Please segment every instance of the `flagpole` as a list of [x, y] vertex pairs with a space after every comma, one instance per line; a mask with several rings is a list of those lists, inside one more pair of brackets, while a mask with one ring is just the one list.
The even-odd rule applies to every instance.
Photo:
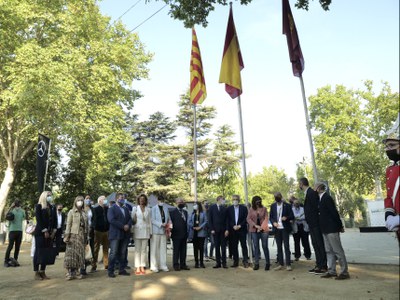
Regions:
[[49, 146], [47, 156], [46, 165], [44, 178], [43, 191], [47, 190], [45, 188], [46, 184], [46, 180], [48, 168], [50, 157], [51, 141], [51, 139], [49, 139]]
[[237, 99], [238, 99], [238, 113], [239, 117], [240, 133], [241, 142], [242, 162], [242, 174], [244, 182], [244, 191], [246, 207], [247, 207], [248, 203], [248, 197], [247, 178], [246, 166], [245, 157], [245, 149], [244, 140], [243, 125], [242, 114], [241, 103], [241, 99], [240, 94]]
[[194, 129], [193, 133], [194, 151], [194, 201], [197, 202], [197, 131], [196, 110], [196, 106], [194, 103], [193, 107], [194, 117]]
[[306, 119], [306, 125], [308, 136], [312, 165], [313, 169], [314, 183], [318, 182], [318, 174], [315, 160], [314, 149], [311, 132], [311, 127], [310, 123], [306, 97], [305, 93], [304, 82], [302, 76], [302, 75], [299, 76], [301, 88], [303, 101], [304, 111]]

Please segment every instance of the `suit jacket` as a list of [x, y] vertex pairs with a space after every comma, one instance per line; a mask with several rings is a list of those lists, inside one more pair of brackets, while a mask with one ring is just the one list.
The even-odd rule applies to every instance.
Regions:
[[57, 230], [59, 225], [60, 225], [61, 231], [64, 231], [64, 228], [66, 220], [66, 216], [64, 212], [61, 212], [61, 223], [62, 224], [58, 224], [58, 214], [56, 211], [55, 227]]
[[188, 237], [188, 215], [187, 211], [183, 209], [182, 211], [184, 215], [184, 219], [181, 213], [178, 208], [174, 208], [169, 212], [171, 221], [173, 226], [171, 232], [171, 238], [174, 239], [187, 239]]
[[189, 230], [189, 239], [193, 239], [194, 234], [194, 230], [193, 227], [201, 227], [201, 229], [197, 231], [197, 236], [200, 237], [205, 237], [207, 236], [207, 232], [206, 229], [208, 220], [207, 219], [207, 215], [203, 210], [199, 215], [199, 223], [198, 225], [194, 224], [195, 222], [195, 212], [192, 213], [189, 219], [189, 224], [188, 222]]
[[[124, 239], [130, 237], [130, 229], [132, 225], [132, 219], [129, 211], [126, 207], [122, 207], [125, 213], [123, 214], [118, 204], [114, 204], [108, 209], [107, 214], [107, 218], [110, 225], [108, 234], [109, 240]], [[124, 231], [124, 225], [129, 225], [129, 231]]]
[[152, 230], [151, 213], [150, 208], [146, 207], [143, 213], [139, 205], [132, 209], [132, 219], [136, 222], [133, 226], [134, 230], [134, 238], [137, 239], [149, 239], [151, 234], [152, 234]]
[[[282, 215], [280, 216], [288, 218], [284, 221], [282, 221], [283, 226], [285, 230], [289, 232], [292, 231], [292, 226], [290, 221], [294, 220], [294, 217], [291, 205], [287, 203], [283, 202], [282, 203]], [[270, 210], [270, 219], [271, 223], [277, 222], [278, 223], [279, 218], [277, 210], [277, 204], [276, 202], [271, 205]], [[276, 230], [277, 228], [273, 226], [273, 230]]]
[[319, 207], [318, 209], [319, 201], [319, 196], [317, 192], [310, 188], [308, 188], [306, 192], [305, 200], [304, 205], [305, 218], [310, 228], [314, 228], [319, 226]]
[[340, 217], [335, 205], [334, 201], [330, 195], [324, 192], [320, 201], [319, 209], [320, 213], [319, 216], [319, 220], [321, 232], [326, 234], [331, 233], [340, 232], [343, 227]]
[[239, 231], [243, 233], [247, 233], [247, 220], [248, 210], [244, 205], [240, 205], [238, 206], [239, 210], [237, 223], [236, 224], [235, 215], [235, 209], [234, 205], [227, 207], [227, 227], [230, 232], [235, 232], [235, 231], [232, 226], [238, 225], [242, 226], [241, 227]]
[[[160, 209], [158, 205], [156, 205], [152, 207], [151, 212], [152, 234], [162, 235], [165, 234], [165, 228], [160, 225], [164, 222], [162, 222], [162, 217], [160, 211]], [[164, 205], [163, 204], [162, 208], [165, 218], [165, 223], [169, 223], [170, 221], [170, 217], [168, 208]]]
[[208, 213], [209, 217], [208, 222], [211, 232], [213, 230], [217, 233], [226, 231], [228, 227], [227, 224], [227, 209], [225, 206], [221, 205], [219, 211], [217, 204], [214, 204], [210, 206]]

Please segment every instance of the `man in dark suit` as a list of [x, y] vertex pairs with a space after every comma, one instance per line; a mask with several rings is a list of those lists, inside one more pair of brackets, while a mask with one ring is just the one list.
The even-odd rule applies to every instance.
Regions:
[[309, 187], [309, 183], [308, 179], [303, 177], [299, 179], [299, 187], [305, 194], [304, 209], [306, 222], [308, 223], [312, 242], [316, 258], [316, 265], [313, 269], [309, 270], [309, 273], [313, 273], [317, 275], [321, 275], [327, 272], [327, 262], [324, 244], [322, 235], [319, 223], [319, 198], [318, 193]]
[[97, 271], [97, 263], [100, 246], [102, 246], [103, 254], [103, 260], [104, 268], [108, 269], [109, 244], [108, 236], [109, 228], [109, 224], [107, 218], [107, 212], [108, 210], [106, 197], [103, 195], [98, 198], [98, 205], [92, 208], [93, 215], [92, 220], [92, 225], [94, 229], [94, 246], [93, 259], [91, 265], [92, 265], [90, 273]]
[[181, 198], [177, 198], [176, 203], [177, 207], [170, 211], [170, 217], [172, 224], [171, 237], [173, 244], [173, 266], [175, 271], [186, 270], [191, 270], [186, 264], [187, 241], [188, 237], [188, 214], [186, 210], [184, 210], [185, 204], [184, 200]]
[[227, 210], [224, 205], [225, 201], [222, 196], [217, 196], [217, 203], [210, 206], [209, 211], [209, 225], [211, 233], [214, 237], [215, 246], [216, 254], [216, 265], [212, 268], [227, 268], [226, 261], [226, 238], [229, 234], [227, 222]]
[[63, 205], [61, 204], [57, 204], [56, 209], [56, 215], [55, 224], [56, 228], [55, 239], [57, 250], [57, 252], [61, 252], [60, 251], [62, 240], [62, 235], [64, 231], [66, 217], [64, 212], [62, 211], [63, 209]]
[[233, 263], [232, 267], [238, 267], [239, 263], [239, 253], [238, 249], [239, 241], [242, 249], [243, 261], [243, 265], [246, 269], [248, 266], [248, 252], [246, 240], [247, 232], [247, 220], [246, 222], [248, 212], [247, 208], [243, 205], [239, 204], [240, 202], [240, 195], [233, 195], [232, 198], [233, 205], [227, 208], [227, 219], [229, 235], [229, 241], [232, 246], [232, 254], [234, 263]]
[[279, 266], [273, 269], [276, 270], [280, 270], [284, 268], [283, 252], [282, 243], [283, 243], [285, 250], [286, 271], [291, 271], [290, 248], [289, 241], [290, 233], [292, 230], [291, 222], [294, 218], [294, 217], [291, 205], [285, 202], [283, 202], [283, 198], [280, 192], [274, 193], [275, 203], [271, 204], [270, 211], [270, 220], [273, 226], [274, 233], [278, 251], [278, 258]]
[[109, 224], [109, 235], [108, 233], [110, 249], [108, 271], [108, 275], [111, 279], [115, 277], [114, 270], [116, 261], [120, 262], [119, 263], [119, 275], [131, 275], [125, 270], [126, 264], [126, 260], [125, 260], [132, 222], [131, 216], [128, 209], [124, 205], [124, 199], [122, 194], [117, 194], [117, 203], [109, 208], [107, 212], [107, 217]]
[[[323, 278], [328, 278], [335, 277], [335, 279], [340, 280], [349, 279], [348, 266], [345, 254], [340, 239], [340, 232], [344, 232], [344, 228], [332, 197], [327, 193], [325, 184], [321, 183], [317, 185], [317, 191], [320, 197], [319, 212], [319, 220], [325, 246], [327, 258], [328, 270], [327, 274], [320, 276]], [[336, 257], [340, 266], [340, 273], [337, 277], [336, 270]]]

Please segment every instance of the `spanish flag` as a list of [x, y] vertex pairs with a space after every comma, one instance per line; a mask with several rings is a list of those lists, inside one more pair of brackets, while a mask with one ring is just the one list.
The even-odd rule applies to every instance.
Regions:
[[242, 93], [242, 88], [241, 77], [240, 72], [244, 67], [239, 45], [233, 18], [232, 7], [230, 7], [230, 10], [228, 22], [225, 42], [221, 67], [219, 81], [219, 83], [225, 83], [225, 90], [231, 97], [233, 99], [241, 95]]
[[192, 48], [191, 52], [190, 73], [190, 99], [191, 103], [195, 105], [200, 104], [204, 101], [207, 96], [205, 81], [199, 45], [197, 39], [196, 33], [194, 28], [192, 28]]
[[301, 76], [304, 70], [304, 60], [300, 45], [296, 27], [288, 0], [282, 0], [282, 9], [283, 17], [282, 15], [283, 25], [283, 34], [285, 34], [287, 38], [287, 42], [289, 53], [290, 60], [292, 64], [293, 75], [297, 77]]

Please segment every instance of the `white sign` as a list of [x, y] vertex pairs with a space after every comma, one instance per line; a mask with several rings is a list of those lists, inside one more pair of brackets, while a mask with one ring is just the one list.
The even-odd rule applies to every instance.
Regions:
[[369, 226], [373, 227], [374, 226], [385, 226], [385, 216], [384, 201], [382, 200], [376, 200], [374, 201], [366, 201], [367, 205], [369, 220]]

